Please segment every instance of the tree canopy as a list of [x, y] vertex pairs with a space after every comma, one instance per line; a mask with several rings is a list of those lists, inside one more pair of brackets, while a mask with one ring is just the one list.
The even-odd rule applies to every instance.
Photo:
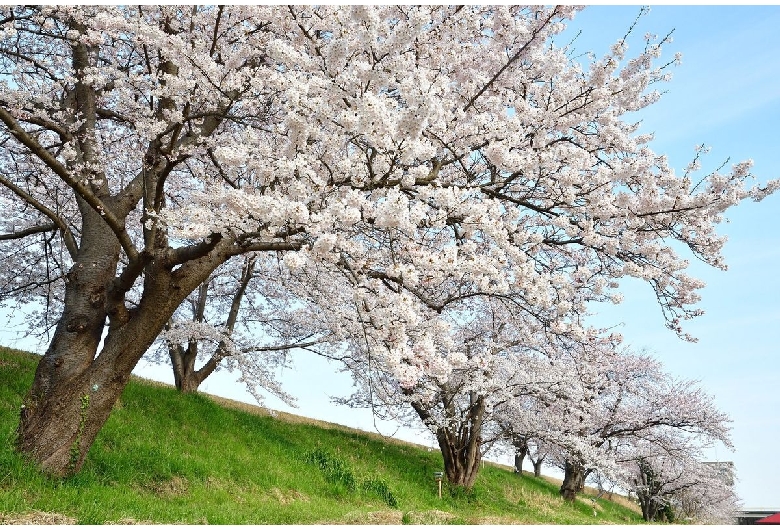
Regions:
[[525, 351], [545, 350], [544, 336], [585, 344], [591, 334], [582, 321], [588, 301], [619, 300], [619, 279], [628, 276], [644, 279], [654, 290], [669, 328], [686, 338], [681, 322], [698, 314], [700, 281], [687, 275], [681, 249], [715, 267], [724, 267], [716, 225], [730, 206], [774, 192], [777, 183], [749, 188], [750, 161], [702, 175], [696, 158], [680, 175], [652, 150], [629, 115], [659, 99], [652, 85], [667, 80], [667, 63], [657, 65], [663, 42], [650, 37], [643, 52], [628, 57], [624, 36], [602, 57], [582, 65], [551, 40], [577, 11], [571, 7], [334, 7], [244, 6], [18, 7], [0, 9], [0, 202], [8, 213], [0, 222], [3, 267], [15, 273], [4, 277], [0, 295], [5, 303], [40, 302], [54, 331], [20, 415], [18, 447], [48, 471], [60, 475], [77, 471], [134, 367], [188, 297], [226, 263], [261, 256], [267, 282], [284, 281], [289, 298], [321, 309], [314, 318], [336, 348], [340, 340], [358, 362], [376, 361], [405, 393], [495, 348], [491, 341], [508, 340], [474, 312], [505, 315]]

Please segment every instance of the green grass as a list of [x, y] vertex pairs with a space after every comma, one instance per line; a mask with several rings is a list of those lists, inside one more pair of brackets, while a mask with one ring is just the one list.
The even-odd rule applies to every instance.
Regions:
[[296, 524], [331, 523], [494, 524], [523, 523], [569, 524], [642, 523], [637, 511], [599, 499], [596, 516], [588, 496], [570, 505], [560, 500], [556, 484], [529, 476], [519, 477], [497, 466], [485, 466], [472, 492], [446, 490], [439, 500], [432, 472], [443, 469], [440, 453], [346, 429], [284, 420], [225, 406], [204, 395], [180, 395], [173, 389], [136, 380], [131, 381], [92, 448], [81, 472], [67, 479], [51, 479], [38, 472], [12, 450], [21, 399], [30, 386], [38, 356], [0, 347], [0, 523], [17, 522], [23, 514], [59, 514], [72, 523], [93, 524], [120, 521], [201, 524]]

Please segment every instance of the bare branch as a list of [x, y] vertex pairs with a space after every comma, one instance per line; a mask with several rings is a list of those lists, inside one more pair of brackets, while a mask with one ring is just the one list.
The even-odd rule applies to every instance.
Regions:
[[4, 108], [0, 106], [0, 119], [6, 126], [11, 134], [37, 157], [91, 206], [105, 221], [114, 233], [131, 261], [137, 259], [139, 254], [124, 227], [124, 223], [115, 217], [111, 209], [84, 184], [77, 179], [50, 153], [22, 128], [14, 117]]
[[55, 229], [56, 225], [53, 223], [47, 223], [49, 224], [39, 225], [33, 226], [26, 229], [21, 230], [17, 231], [15, 230], [10, 233], [6, 234], [0, 234], [0, 241], [6, 240], [21, 239], [27, 236], [35, 234], [40, 233], [51, 231]]
[[78, 246], [72, 233], [66, 222], [52, 210], [39, 201], [5, 177], [0, 174], [0, 183], [9, 189], [28, 204], [38, 210], [52, 221], [62, 233], [66, 247], [71, 257], [75, 259], [78, 250]]

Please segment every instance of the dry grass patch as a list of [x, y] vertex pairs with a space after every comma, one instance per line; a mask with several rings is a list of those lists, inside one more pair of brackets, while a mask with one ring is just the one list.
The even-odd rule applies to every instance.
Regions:
[[562, 497], [551, 496], [545, 493], [519, 485], [511, 485], [504, 488], [504, 496], [511, 504], [518, 504], [524, 507], [529, 506], [533, 506], [538, 514], [543, 517], [552, 519], [560, 513], [564, 506], [564, 501]]
[[278, 488], [274, 487], [266, 493], [266, 498], [272, 498], [284, 506], [293, 502], [309, 502], [310, 500], [308, 496], [303, 493], [293, 489], [285, 492]]
[[[641, 508], [635, 501], [621, 494], [610, 492], [604, 492], [600, 498], [625, 507], [636, 513], [641, 514]], [[597, 498], [599, 495], [599, 490], [590, 486], [585, 486], [583, 493], [578, 496], [578, 499], [591, 500], [584, 497]], [[558, 486], [562, 485], [563, 480], [552, 477], [543, 476], [543, 478], [550, 483]], [[601, 508], [597, 506], [596, 510], [600, 510]]]
[[412, 512], [408, 512], [406, 515], [408, 519], [408, 524], [427, 525], [436, 525], [447, 524], [458, 516], [448, 512], [437, 510], [426, 510], [428, 511]]
[[0, 514], [0, 525], [74, 525], [78, 522], [75, 518], [62, 514], [38, 511], [32, 511], [27, 513], [15, 514]]
[[[641, 508], [637, 502], [625, 496], [607, 491], [601, 498], [629, 509], [641, 515]], [[598, 495], [598, 491], [593, 488], [586, 487], [586, 493], [590, 490], [594, 491], [591, 493], [594, 497]]]
[[186, 478], [178, 476], [174, 476], [170, 480], [158, 482], [152, 482], [144, 487], [159, 497], [167, 499], [183, 496], [187, 494], [189, 490], [189, 483]]
[[348, 524], [352, 525], [356, 524], [367, 525], [402, 525], [403, 512], [396, 510], [382, 510], [371, 512], [351, 512], [344, 515], [342, 519], [335, 523], [332, 522], [320, 523], [317, 524]]
[[484, 516], [486, 517], [481, 517], [468, 521], [468, 524], [483, 525], [507, 525], [530, 524], [539, 524], [535, 521], [527, 520], [506, 516]]
[[142, 520], [137, 520], [133, 518], [127, 517], [116, 521], [107, 521], [102, 524], [107, 525], [153, 525], [158, 524], [154, 521]]

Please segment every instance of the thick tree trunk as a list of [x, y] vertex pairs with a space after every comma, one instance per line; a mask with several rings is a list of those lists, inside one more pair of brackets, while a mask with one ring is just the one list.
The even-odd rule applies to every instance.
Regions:
[[471, 437], [463, 443], [460, 437], [446, 429], [438, 429], [437, 438], [442, 453], [446, 477], [450, 484], [468, 489], [472, 488], [477, 478], [481, 461], [481, 453], [479, 439]]
[[183, 394], [192, 394], [197, 392], [199, 387], [202, 382], [202, 379], [198, 377], [196, 372], [186, 372], [175, 378], [176, 388]]
[[[82, 467], [88, 451], [130, 378], [132, 370], [159, 333], [185, 295], [201, 281], [206, 270], [196, 272], [189, 277], [178, 277], [166, 270], [147, 270], [145, 294], [137, 308], [129, 314], [122, 304], [106, 299], [110, 284], [114, 281], [118, 250], [110, 245], [101, 252], [92, 252], [86, 244], [80, 251], [80, 258], [68, 274], [64, 310], [48, 350], [38, 365], [32, 387], [23, 402], [17, 434], [17, 449], [50, 475], [63, 476], [77, 472]], [[98, 348], [108, 314], [113, 316], [99, 355]]]
[[[542, 466], [546, 455], [544, 454], [540, 455], [535, 459], [529, 453], [528, 457], [532, 464], [534, 472], [534, 477], [541, 477]], [[537, 451], [537, 455], [539, 454]]]
[[66, 275], [64, 309], [48, 349], [38, 365], [32, 386], [22, 405], [17, 433], [17, 448], [51, 474], [62, 475], [78, 470], [82, 465], [86, 451], [106, 419], [129, 376], [129, 372], [113, 374], [108, 368], [102, 355], [96, 359], [96, 354], [104, 328], [110, 302], [107, 298], [117, 267], [120, 246], [116, 237], [95, 211], [83, 201], [79, 201], [83, 222], [81, 245], [72, 268]]
[[515, 452], [514, 459], [514, 473], [518, 474], [522, 474], [522, 468], [523, 462], [525, 455], [522, 454], [518, 452]]
[[528, 445], [527, 438], [520, 436], [512, 436], [512, 442], [515, 449], [514, 462], [514, 472], [522, 475], [522, 468], [523, 462], [529, 450]]
[[584, 489], [585, 473], [585, 469], [581, 464], [567, 460], [565, 463], [565, 474], [563, 483], [560, 489], [560, 493], [565, 500], [569, 501], [573, 501], [576, 499], [576, 495]]
[[85, 318], [68, 303], [48, 350], [39, 363], [32, 387], [25, 400], [20, 415], [17, 440], [17, 449], [32, 459], [47, 473], [57, 476], [65, 476], [77, 472], [82, 466], [88, 451], [130, 378], [132, 370], [159, 333], [178, 302], [170, 290], [160, 289], [150, 303], [142, 302], [133, 318], [121, 327], [109, 330], [100, 353], [96, 356], [105, 314], [97, 321], [86, 327], [73, 326], [73, 322]]
[[99, 355], [95, 357], [103, 324], [99, 322], [88, 329], [74, 328], [71, 324], [84, 316], [75, 313], [68, 304], [48, 350], [38, 365], [32, 387], [23, 403], [17, 434], [17, 449], [39, 465], [42, 470], [52, 475], [63, 476], [77, 472], [82, 466], [88, 451], [109, 416], [114, 405], [128, 382], [132, 369], [156, 336], [151, 318], [149, 327], [135, 325], [132, 333], [120, 329], [109, 332]]
[[44, 357], [39, 363], [33, 386], [22, 407], [18, 429], [17, 449], [39, 465], [42, 470], [52, 475], [62, 476], [74, 473], [81, 468], [89, 448], [108, 417], [116, 401], [127, 383], [132, 367], [125, 370], [114, 369], [98, 360], [81, 370], [68, 369], [68, 358], [87, 356], [89, 350], [65, 349], [56, 336]]
[[[436, 432], [436, 437], [442, 453], [446, 478], [451, 485], [468, 489], [472, 488], [477, 478], [481, 462], [481, 432], [483, 424], [485, 407], [484, 400], [480, 397], [472, 396], [470, 406], [464, 418], [453, 427], [439, 427]], [[431, 417], [428, 408], [418, 403], [412, 402], [412, 406], [424, 422]], [[451, 409], [452, 400], [448, 397], [445, 401], [445, 408]], [[454, 412], [449, 414], [454, 417]]]
[[664, 514], [662, 513], [663, 506], [651, 496], [647, 495], [639, 495], [638, 497], [644, 520], [650, 522], [659, 520], [659, 516]]
[[[150, 142], [141, 173], [128, 176], [129, 182], [118, 195], [113, 195], [107, 176], [98, 169], [105, 154], [99, 147], [97, 128], [97, 90], [84, 78], [98, 61], [98, 48], [80, 39], [71, 39], [72, 67], [75, 83], [65, 91], [62, 103], [69, 108], [62, 129], [73, 132], [74, 157], [68, 157], [67, 168], [7, 116], [3, 121], [30, 152], [53, 170], [72, 190], [81, 215], [81, 229], [78, 245], [72, 240], [68, 248], [74, 263], [65, 280], [64, 308], [50, 345], [38, 365], [32, 386], [23, 403], [17, 433], [17, 449], [51, 475], [63, 476], [80, 470], [89, 449], [129, 379], [132, 369], [160, 332], [182, 300], [233, 253], [229, 247], [234, 242], [216, 234], [202, 242], [188, 247], [170, 248], [165, 231], [144, 224], [144, 248], [138, 251], [125, 227], [126, 218], [140, 202], [143, 212], [160, 211], [165, 201], [165, 179], [179, 162], [161, 155], [162, 144], [158, 139]], [[143, 296], [137, 306], [128, 311], [124, 303], [126, 294], [143, 272]], [[206, 138], [221, 124], [221, 118], [213, 117], [206, 120], [196, 134]], [[63, 24], [83, 34], [87, 29], [77, 20], [63, 19]], [[172, 100], [161, 97], [157, 113], [172, 109]], [[128, 262], [121, 274], [117, 275], [121, 248]], [[165, 72], [175, 76], [175, 66], [168, 60]], [[108, 317], [109, 323], [102, 349], [98, 350]]]
[[638, 483], [637, 494], [642, 511], [644, 521], [654, 521], [658, 518], [659, 512], [662, 507], [656, 496], [660, 490], [660, 486], [658, 482], [655, 478], [655, 474], [652, 468], [646, 461], [640, 460], [638, 464], [640, 472]]

